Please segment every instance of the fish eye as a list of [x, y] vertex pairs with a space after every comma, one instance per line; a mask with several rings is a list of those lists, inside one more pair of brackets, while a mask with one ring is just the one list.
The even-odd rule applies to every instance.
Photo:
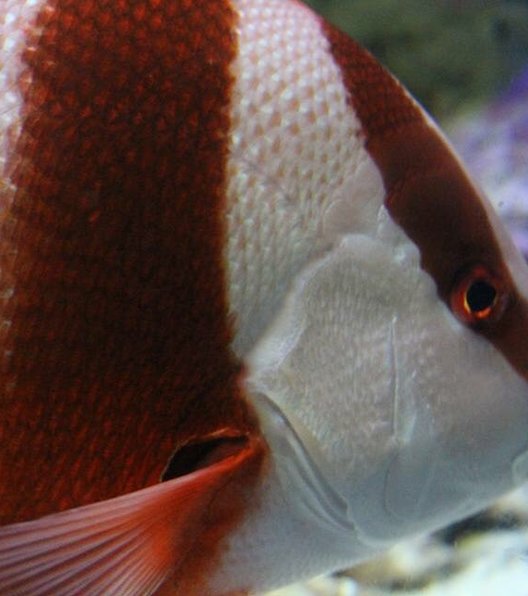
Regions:
[[498, 320], [504, 311], [507, 296], [498, 278], [491, 274], [485, 266], [478, 265], [461, 275], [455, 284], [451, 296], [451, 309], [462, 322], [469, 324], [477, 324], [485, 322]]

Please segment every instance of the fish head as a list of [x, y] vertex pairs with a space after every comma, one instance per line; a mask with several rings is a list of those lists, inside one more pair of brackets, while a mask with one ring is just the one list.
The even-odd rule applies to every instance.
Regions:
[[[526, 478], [526, 461], [528, 412], [526, 379], [485, 334], [513, 309], [519, 308], [519, 288], [505, 290], [502, 279], [489, 272], [485, 265], [463, 263], [454, 278], [450, 306], [440, 299], [433, 278], [422, 268], [419, 249], [396, 227], [385, 210], [379, 214], [377, 238], [362, 234], [346, 234], [335, 247], [301, 274], [273, 328], [252, 355], [255, 386], [281, 407], [286, 417], [306, 440], [305, 444], [317, 453], [315, 457], [328, 480], [347, 501], [354, 524], [368, 540], [384, 541], [439, 527], [479, 509]], [[474, 315], [458, 311], [478, 304], [480, 300], [496, 309], [498, 320], [468, 322]]]
[[[338, 184], [323, 189], [312, 234], [314, 249], [292, 275], [277, 307], [248, 356], [248, 385], [255, 394], [264, 395], [282, 412], [281, 430], [267, 432], [278, 461], [294, 457], [284, 442], [285, 424], [305, 449], [304, 455], [320, 473], [319, 480], [340, 496], [343, 529], [367, 550], [388, 545], [403, 537], [438, 528], [478, 510], [527, 478], [528, 420], [528, 268], [495, 213], [436, 125], [407, 92], [362, 49], [325, 25], [346, 104], [356, 124], [356, 134], [348, 134], [344, 172]], [[297, 495], [301, 493], [291, 473], [281, 482]], [[341, 143], [339, 130], [333, 140], [338, 152]], [[328, 167], [325, 162], [312, 164], [314, 169]], [[338, 127], [347, 127], [344, 117]]]

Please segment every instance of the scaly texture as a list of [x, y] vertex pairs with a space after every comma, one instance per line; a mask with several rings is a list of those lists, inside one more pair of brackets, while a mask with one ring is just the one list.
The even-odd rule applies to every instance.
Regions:
[[230, 67], [237, 51], [233, 31], [237, 19], [228, 2], [153, 0], [116, 1], [52, 0], [37, 2], [11, 2], [2, 29], [3, 55], [11, 66], [6, 70], [0, 105], [19, 107], [2, 124], [12, 131], [1, 199], [7, 205], [0, 229], [2, 346], [0, 433], [0, 519], [3, 524], [119, 495], [157, 481], [172, 452], [188, 438], [231, 425], [242, 431], [251, 425], [236, 382], [239, 366], [228, 349], [231, 336], [221, 254], [224, 238], [221, 214], [224, 207], [230, 91], [233, 83]]
[[332, 60], [317, 17], [300, 3], [277, 0], [238, 0], [234, 3], [240, 13], [239, 53], [234, 63], [236, 80], [233, 91], [227, 214], [229, 229], [227, 258], [229, 262], [231, 307], [237, 316], [238, 332], [234, 347], [242, 353], [247, 352], [269, 324], [285, 296], [292, 278], [328, 242], [323, 229], [323, 220], [327, 207], [343, 195], [345, 180], [352, 176], [366, 156], [359, 139], [360, 123], [347, 105], [339, 69]]

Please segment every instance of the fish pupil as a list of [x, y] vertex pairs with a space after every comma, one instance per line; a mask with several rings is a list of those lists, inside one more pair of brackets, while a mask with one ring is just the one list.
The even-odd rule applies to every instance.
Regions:
[[466, 302], [471, 312], [478, 313], [488, 309], [494, 305], [497, 295], [497, 291], [490, 283], [483, 279], [479, 279], [472, 283], [468, 289], [466, 296]]

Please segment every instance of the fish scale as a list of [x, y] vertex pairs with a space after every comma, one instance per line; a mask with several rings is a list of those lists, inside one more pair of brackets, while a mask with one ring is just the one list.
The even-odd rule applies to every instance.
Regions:
[[[15, 491], [3, 496], [2, 519], [15, 521], [63, 508], [107, 498], [157, 481], [177, 444], [174, 440], [180, 420], [191, 415], [192, 406], [185, 396], [197, 390], [212, 413], [219, 395], [236, 395], [235, 364], [226, 346], [231, 332], [226, 323], [221, 257], [222, 224], [216, 213], [223, 201], [225, 151], [219, 150], [228, 122], [222, 107], [228, 101], [229, 75], [225, 73], [223, 90], [220, 75], [221, 63], [198, 81], [187, 55], [177, 58], [179, 24], [190, 11], [184, 6], [159, 30], [157, 12], [140, 21], [133, 21], [129, 5], [64, 2], [45, 3], [35, 18], [40, 30], [25, 43], [37, 49], [20, 57], [32, 80], [28, 90], [20, 89], [24, 115], [7, 164], [16, 189], [3, 231], [3, 255], [16, 246], [15, 261], [3, 259], [4, 280], [16, 278], [13, 298], [8, 303], [11, 325], [6, 343], [12, 353], [6, 376], [14, 381], [12, 403], [17, 404], [16, 414], [9, 416], [9, 433], [35, 432], [34, 445], [11, 441], [1, 457], [10, 470], [2, 489]], [[84, 475], [65, 475], [63, 482], [38, 480], [19, 463], [29, 456], [34, 460], [37, 474], [54, 458], [64, 459], [63, 469], [85, 469]], [[229, 30], [235, 15], [222, 11], [222, 19], [208, 20], [209, 42], [229, 63]], [[187, 117], [183, 127], [176, 88], [185, 80], [197, 82], [188, 86]], [[203, 85], [219, 91], [198, 108]], [[194, 21], [209, 18], [197, 8], [192, 10]], [[59, 417], [62, 433], [46, 429]], [[155, 427], [157, 451], [166, 451], [161, 458], [151, 449]], [[178, 80], [167, 73], [178, 64]], [[126, 61], [131, 53], [140, 56], [139, 62]], [[193, 45], [192, 32], [181, 44]], [[93, 32], [103, 23], [108, 23], [95, 38]], [[157, 38], [142, 49], [154, 30]], [[193, 208], [184, 211], [175, 197]], [[145, 448], [134, 450], [131, 437]], [[188, 362], [196, 373], [184, 372]], [[80, 25], [85, 35], [73, 35]], [[178, 129], [176, 141], [168, 129]], [[192, 164], [201, 163], [202, 176]], [[188, 344], [189, 358], [181, 356]], [[108, 51], [117, 57], [108, 61]]]

